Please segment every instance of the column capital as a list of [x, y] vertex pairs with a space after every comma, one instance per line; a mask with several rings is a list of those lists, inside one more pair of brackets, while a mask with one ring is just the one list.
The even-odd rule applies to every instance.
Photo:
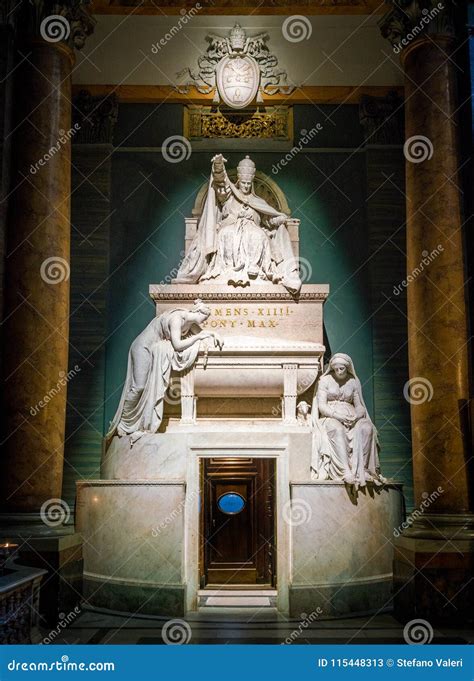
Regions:
[[[72, 49], [82, 49], [88, 36], [92, 34], [96, 21], [91, 14], [91, 0], [21, 0], [16, 16], [16, 22], [18, 29], [18, 37], [29, 42], [42, 42], [53, 45], [57, 44]], [[11, 0], [0, 0], [0, 5], [8, 5]]]
[[116, 95], [112, 94], [105, 97], [93, 97], [88, 90], [81, 90], [73, 100], [72, 121], [78, 130], [73, 140], [74, 144], [112, 144], [114, 128], [118, 117], [118, 101]]
[[403, 145], [404, 117], [403, 100], [395, 91], [391, 91], [384, 97], [375, 97], [367, 95], [362, 96], [359, 107], [359, 120], [363, 131], [366, 144], [379, 145]]
[[454, 0], [386, 0], [386, 3], [392, 7], [382, 18], [379, 22], [379, 27], [383, 37], [390, 42], [396, 54], [400, 54], [404, 49], [416, 41], [420, 42], [427, 36], [442, 36], [446, 39], [453, 39], [455, 35], [455, 12], [456, 6]]

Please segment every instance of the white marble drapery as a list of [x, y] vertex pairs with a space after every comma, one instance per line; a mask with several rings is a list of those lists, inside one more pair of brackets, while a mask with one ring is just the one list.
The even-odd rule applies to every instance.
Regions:
[[187, 311], [178, 308], [169, 311], [154, 319], [150, 323], [131, 345], [128, 356], [127, 373], [119, 405], [106, 437], [107, 443], [115, 435], [121, 436], [130, 435], [131, 444], [145, 433], [157, 433], [162, 420], [165, 394], [170, 382], [171, 371], [184, 371], [192, 366], [196, 360], [199, 349], [199, 339], [187, 349], [179, 351], [175, 350], [171, 341], [170, 323], [175, 315], [181, 315]]
[[[368, 414], [363, 398], [361, 384], [356, 374], [351, 358], [342, 352], [332, 356], [329, 366], [319, 380], [313, 401], [312, 418], [313, 437], [312, 450], [311, 473], [312, 478], [318, 480], [341, 480], [358, 488], [366, 486], [368, 481], [380, 486], [386, 480], [380, 475], [379, 446], [377, 431]], [[332, 365], [338, 362], [347, 365], [347, 377], [342, 381], [336, 379], [332, 372]], [[355, 424], [348, 423], [352, 417], [356, 419]]]

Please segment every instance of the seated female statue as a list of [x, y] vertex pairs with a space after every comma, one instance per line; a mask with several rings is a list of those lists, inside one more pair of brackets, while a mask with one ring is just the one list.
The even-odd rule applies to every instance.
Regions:
[[312, 415], [313, 435], [312, 461], [311, 466], [313, 479], [326, 480], [340, 480], [357, 488], [366, 486], [368, 481], [380, 486], [386, 481], [380, 473], [380, 468], [378, 452], [379, 448], [377, 431], [368, 414], [363, 398], [361, 384], [356, 374], [351, 358], [343, 353], [336, 353], [331, 359], [328, 367], [319, 380], [313, 403]]

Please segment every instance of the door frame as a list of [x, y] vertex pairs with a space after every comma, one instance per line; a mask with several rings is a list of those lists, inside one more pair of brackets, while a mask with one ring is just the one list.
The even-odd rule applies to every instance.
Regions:
[[[202, 589], [208, 578], [207, 569], [216, 570], [207, 564], [210, 556], [204, 540], [209, 527], [213, 499], [205, 487], [206, 480], [214, 480], [217, 484], [219, 480], [228, 480], [230, 476], [236, 484], [243, 481], [247, 482], [253, 477], [256, 484], [255, 491], [255, 497], [247, 502], [251, 510], [250, 522], [252, 526], [250, 530], [254, 539], [254, 545], [258, 546], [258, 535], [262, 532], [271, 532], [272, 544], [270, 564], [271, 564], [271, 582], [265, 583], [256, 581], [253, 587], [262, 584], [262, 588], [276, 588], [276, 515], [275, 511], [276, 503], [276, 462], [275, 457], [258, 457], [254, 459], [232, 456], [233, 457], [218, 457], [224, 461], [231, 461], [233, 465], [241, 458], [246, 462], [251, 461], [249, 465], [254, 466], [255, 462], [266, 462], [264, 474], [271, 476], [268, 481], [261, 478], [262, 468], [258, 463], [255, 471], [235, 470], [231, 475], [225, 468], [220, 471], [211, 471], [208, 479], [206, 475], [206, 462], [211, 460], [207, 457], [199, 457], [200, 473], [200, 496], [201, 500], [199, 533], [200, 549], [199, 580]], [[259, 499], [263, 495], [258, 488], [263, 483], [269, 483], [271, 487], [271, 522], [267, 520], [265, 508], [257, 506]], [[255, 568], [252, 568], [258, 577], [260, 570], [264, 575], [268, 566], [266, 555], [267, 549], [260, 548], [255, 555]], [[231, 586], [237, 585], [245, 589], [250, 583], [243, 581], [239, 584], [230, 581]], [[206, 502], [211, 505], [206, 508]]]
[[188, 452], [185, 508], [184, 519], [185, 549], [183, 555], [183, 572], [185, 576], [186, 592], [186, 606], [188, 610], [196, 610], [198, 602], [197, 593], [199, 589], [200, 564], [202, 560], [200, 535], [202, 506], [200, 494], [201, 490], [201, 458], [233, 458], [241, 456], [245, 458], [264, 458], [275, 459], [275, 505], [274, 509], [276, 538], [275, 543], [276, 558], [277, 602], [278, 610], [284, 614], [289, 613], [289, 584], [291, 564], [290, 527], [285, 520], [284, 508], [288, 509], [290, 502], [289, 466], [287, 441], [283, 444], [276, 444], [268, 443], [257, 447], [248, 445], [248, 437], [243, 436], [240, 442], [236, 432], [235, 442], [230, 447], [228, 435], [224, 445], [205, 446], [189, 445]]

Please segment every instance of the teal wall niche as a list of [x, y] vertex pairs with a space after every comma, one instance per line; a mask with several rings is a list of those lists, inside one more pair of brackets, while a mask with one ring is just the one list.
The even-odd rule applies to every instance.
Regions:
[[[286, 195], [293, 216], [300, 218], [300, 255], [307, 260], [310, 276], [306, 283], [330, 283], [331, 291], [324, 313], [327, 344], [329, 352], [342, 351], [351, 355], [363, 385], [366, 402], [379, 430], [382, 444], [382, 466], [385, 472], [405, 482], [408, 503], [411, 507], [411, 449], [409, 441], [409, 410], [403, 396], [403, 384], [407, 379], [406, 354], [406, 332], [403, 328], [403, 310], [399, 312], [400, 325], [386, 329], [379, 323], [374, 336], [374, 293], [384, 289], [389, 297], [405, 266], [403, 251], [394, 251], [384, 267], [384, 282], [370, 264], [377, 255], [372, 247], [378, 227], [377, 216], [368, 222], [368, 177], [372, 183], [377, 170], [372, 167], [368, 176], [367, 153], [359, 122], [357, 106], [295, 106], [295, 143], [303, 132], [320, 123], [323, 130], [276, 175], [272, 170], [282, 158], [282, 152], [274, 150], [270, 142], [266, 150], [252, 151], [252, 140], [241, 141], [239, 150], [229, 149], [224, 139], [220, 149], [226, 156], [229, 168], [234, 168], [245, 154], [251, 155], [259, 170], [272, 177]], [[105, 379], [103, 401], [104, 433], [116, 410], [125, 376], [128, 348], [135, 337], [154, 316], [154, 307], [148, 296], [148, 285], [165, 281], [179, 263], [184, 245], [184, 218], [190, 216], [197, 191], [208, 179], [213, 151], [194, 145], [190, 158], [179, 163], [169, 163], [162, 156], [160, 146], [168, 136], [182, 134], [182, 105], [121, 105], [114, 140], [111, 182], [111, 219], [105, 354]], [[389, 346], [402, 346], [396, 361], [383, 363], [381, 333]], [[85, 477], [89, 474], [77, 453], [73, 468]], [[393, 164], [402, 164], [402, 153], [394, 154]], [[393, 199], [390, 195], [386, 211], [394, 212]], [[382, 409], [374, 386], [384, 399]], [[379, 354], [374, 365], [374, 342]], [[388, 446], [384, 445], [384, 433], [389, 435]], [[387, 404], [386, 396], [392, 389], [393, 395]], [[404, 240], [404, 232], [396, 237]]]

